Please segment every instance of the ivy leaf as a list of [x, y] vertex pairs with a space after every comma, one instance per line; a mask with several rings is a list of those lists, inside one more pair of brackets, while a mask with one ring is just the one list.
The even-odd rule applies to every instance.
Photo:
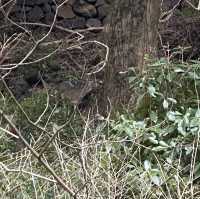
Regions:
[[155, 93], [156, 95], [156, 90], [154, 86], [153, 85], [149, 85], [148, 90], [149, 94], [153, 97], [157, 97], [156, 96]]
[[144, 167], [146, 171], [149, 171], [151, 168], [151, 164], [149, 160], [145, 160], [144, 163]]
[[195, 118], [196, 117], [200, 118], [200, 109], [198, 109], [195, 114]]
[[167, 117], [169, 120], [170, 121], [175, 121], [176, 120], [176, 116], [175, 112], [171, 111], [167, 112]]
[[156, 144], [157, 145], [159, 143], [157, 139], [156, 141], [156, 138], [152, 137], [149, 137], [148, 139], [152, 144]]
[[164, 109], [168, 109], [169, 105], [168, 101], [165, 99], [164, 99], [163, 103], [163, 107]]
[[166, 142], [162, 141], [159, 141], [159, 145], [165, 147], [169, 147], [169, 146]]
[[151, 149], [156, 152], [160, 152], [166, 150], [166, 147], [160, 146], [158, 146]]
[[184, 70], [180, 68], [177, 68], [173, 71], [177, 73], [181, 73], [186, 72]]
[[186, 134], [185, 127], [184, 125], [184, 121], [182, 120], [181, 119], [178, 123], [178, 128], [177, 129], [179, 133], [181, 133], [185, 138]]
[[173, 98], [167, 98], [169, 101], [175, 104], [177, 104], [177, 100]]
[[162, 181], [160, 177], [158, 176], [151, 176], [151, 180], [155, 185], [160, 186], [162, 183]]
[[171, 121], [176, 122], [174, 121], [179, 122], [177, 121], [175, 120], [180, 120], [180, 116], [181, 116], [183, 115], [179, 112], [177, 111], [173, 112], [175, 111], [168, 111], [166, 115], [170, 122]]

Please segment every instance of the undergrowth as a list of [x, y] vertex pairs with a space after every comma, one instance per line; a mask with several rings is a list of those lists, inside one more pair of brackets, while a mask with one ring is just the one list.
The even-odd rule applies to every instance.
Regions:
[[[183, 198], [200, 198], [199, 187], [200, 170], [199, 131], [200, 117], [199, 102], [200, 74], [199, 61], [192, 61], [188, 63], [170, 63], [163, 58], [148, 65], [146, 70], [141, 77], [130, 76], [129, 81], [131, 86], [139, 96], [135, 107], [118, 114], [114, 119], [100, 117], [89, 112], [88, 115], [83, 115], [65, 100], [60, 100], [50, 97], [49, 102], [45, 91], [40, 91], [22, 100], [20, 104], [27, 116], [11, 98], [1, 95], [1, 109], [13, 122], [22, 133], [32, 148], [39, 152], [45, 149], [43, 156], [50, 166], [76, 194], [77, 198], [147, 198], [151, 199], [164, 198], [168, 199]], [[18, 139], [8, 134], [5, 129], [15, 134], [13, 130], [2, 117], [1, 119], [0, 156], [0, 173], [1, 177], [0, 186], [0, 198], [72, 198], [55, 180], [49, 172], [31, 152], [17, 141]], [[58, 129], [62, 129], [56, 135], [54, 140], [48, 146], [44, 145]]]

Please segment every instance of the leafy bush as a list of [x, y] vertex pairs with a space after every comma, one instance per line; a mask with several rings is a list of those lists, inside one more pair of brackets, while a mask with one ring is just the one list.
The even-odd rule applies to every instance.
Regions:
[[[146, 67], [148, 69], [140, 79], [130, 76], [130, 86], [136, 88], [139, 96], [134, 113], [129, 110], [128, 114], [119, 115], [118, 119], [112, 122], [111, 125], [113, 134], [124, 138], [129, 143], [134, 143], [133, 151], [137, 151], [138, 146], [140, 146], [140, 150], [138, 152], [138, 157], [143, 164], [144, 170], [148, 173], [150, 181], [158, 186], [163, 185], [174, 186], [177, 182], [176, 177], [180, 177], [188, 182], [192, 181], [191, 183], [195, 182], [200, 176], [200, 163], [199, 165], [200, 157], [199, 143], [200, 129], [200, 117], [199, 100], [200, 80], [200, 74], [199, 61], [191, 61], [191, 63], [169, 63], [164, 58]], [[179, 176], [175, 176], [178, 170]]]

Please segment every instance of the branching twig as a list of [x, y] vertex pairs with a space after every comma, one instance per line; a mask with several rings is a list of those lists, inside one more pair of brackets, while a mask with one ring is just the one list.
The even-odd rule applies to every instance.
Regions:
[[14, 125], [12, 121], [4, 114], [2, 110], [0, 110], [0, 114], [10, 126], [14, 129], [16, 133], [19, 137], [20, 139], [23, 143], [31, 152], [34, 157], [38, 159], [38, 160], [51, 174], [55, 179], [60, 186], [66, 191], [74, 198], [76, 198], [74, 191], [69, 187], [64, 182], [55, 172], [46, 162], [29, 144], [26, 140], [22, 135], [18, 128]]

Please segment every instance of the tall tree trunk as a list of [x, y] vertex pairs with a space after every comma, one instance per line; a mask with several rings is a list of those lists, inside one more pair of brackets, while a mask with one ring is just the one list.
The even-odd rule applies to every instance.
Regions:
[[146, 53], [155, 55], [157, 43], [157, 28], [159, 20], [160, 12], [160, 0], [115, 0], [113, 2], [112, 9], [109, 21], [109, 25], [105, 28], [105, 38], [107, 44], [110, 49], [108, 64], [106, 66], [105, 70], [103, 98], [102, 101], [105, 107], [108, 103], [108, 97], [115, 110], [120, 105], [126, 104], [130, 96], [128, 85], [127, 78], [124, 77], [129, 67], [134, 67], [136, 71], [141, 73], [144, 69], [144, 56]]

